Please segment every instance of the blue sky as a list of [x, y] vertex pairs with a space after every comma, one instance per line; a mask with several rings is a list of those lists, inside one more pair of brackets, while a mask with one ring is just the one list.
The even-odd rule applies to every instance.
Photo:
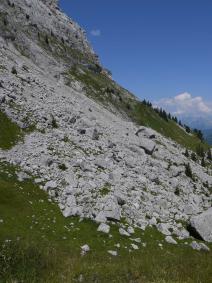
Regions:
[[[212, 0], [106, 0], [60, 0], [60, 7], [86, 30], [89, 40], [104, 66], [112, 71], [114, 79], [139, 97], [148, 99], [169, 110], [171, 98], [175, 104], [185, 98], [188, 109], [183, 109], [195, 115], [200, 114], [212, 115], [212, 4]], [[181, 112], [179, 104], [172, 108], [172, 112]]]

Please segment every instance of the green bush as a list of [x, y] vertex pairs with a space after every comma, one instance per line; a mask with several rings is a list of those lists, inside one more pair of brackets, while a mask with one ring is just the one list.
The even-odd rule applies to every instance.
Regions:
[[12, 74], [17, 75], [17, 71], [15, 67], [13, 65], [11, 72]]
[[52, 119], [52, 127], [54, 128], [58, 128], [58, 125], [56, 120], [53, 116]]
[[58, 166], [60, 170], [64, 171], [68, 169], [67, 168], [65, 164], [59, 164], [59, 166]]
[[190, 164], [189, 163], [185, 165], [185, 173], [187, 177], [193, 178], [193, 176]]

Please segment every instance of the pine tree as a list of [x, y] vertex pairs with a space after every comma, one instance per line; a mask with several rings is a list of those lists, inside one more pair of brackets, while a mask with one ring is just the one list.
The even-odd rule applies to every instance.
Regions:
[[189, 126], [185, 125], [184, 126], [187, 133], [191, 133], [191, 130]]
[[201, 166], [203, 167], [207, 166], [206, 165], [205, 161], [204, 156], [201, 161]]
[[197, 160], [196, 154], [193, 152], [192, 151], [191, 158], [192, 160], [196, 162]]
[[186, 150], [184, 154], [187, 158], [189, 157], [189, 153], [187, 149]]
[[201, 145], [200, 143], [196, 148], [196, 152], [200, 157], [204, 157], [205, 153], [204, 154], [204, 149]]

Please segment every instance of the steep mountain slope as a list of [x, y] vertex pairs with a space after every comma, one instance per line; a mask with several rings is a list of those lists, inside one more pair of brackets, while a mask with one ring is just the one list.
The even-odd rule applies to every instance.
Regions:
[[65, 83], [70, 85], [72, 81], [78, 80], [85, 89], [85, 94], [96, 101], [101, 103], [111, 111], [133, 121], [141, 125], [150, 127], [162, 134], [189, 148], [194, 150], [200, 142], [198, 138], [194, 135], [189, 135], [185, 133], [184, 129], [180, 128], [176, 123], [164, 121], [160, 116], [151, 109], [147, 108], [130, 93], [111, 80], [109, 73], [103, 68], [100, 65], [97, 57], [88, 43], [83, 30], [75, 23], [67, 17], [62, 14], [57, 6], [57, 1], [25, 1], [21, 0], [15, 2], [3, 0], [0, 7], [0, 33], [6, 40], [7, 43], [12, 42], [21, 54], [29, 58], [38, 66], [50, 73], [59, 80], [63, 80], [65, 75]]
[[[212, 181], [211, 160], [206, 160], [205, 168], [198, 157], [196, 161], [190, 158], [191, 150], [185, 157], [185, 148], [174, 141], [166, 138], [156, 131], [138, 124], [149, 125], [166, 135], [179, 139], [179, 143], [189, 146], [200, 143], [173, 122], [165, 122], [152, 110], [143, 106], [134, 96], [111, 80], [108, 72], [101, 67], [96, 56], [89, 45], [81, 28], [65, 16], [58, 10], [56, 1], [26, 0], [12, 2], [3, 0], [0, 4], [1, 17], [0, 58], [0, 148], [1, 172], [3, 181], [0, 187], [4, 195], [3, 224], [7, 222], [7, 210], [11, 203], [6, 191], [11, 185], [17, 193], [11, 192], [12, 196], [18, 207], [25, 195], [24, 201], [32, 205], [44, 197], [43, 191], [34, 196], [34, 190], [40, 188], [48, 193], [50, 201], [56, 202], [65, 217], [58, 216], [58, 222], [65, 226], [70, 225], [70, 216], [93, 220], [100, 225], [99, 229], [105, 233], [103, 241], [114, 237], [116, 241], [107, 242], [104, 252], [112, 255], [129, 253], [142, 247], [142, 242], [138, 238], [143, 235], [141, 231], [153, 227], [163, 234], [167, 242], [172, 243], [180, 242], [184, 248], [191, 239], [188, 230], [195, 237], [194, 232], [187, 228], [191, 218], [211, 208], [211, 191]], [[91, 229], [87, 242], [99, 251], [102, 247], [95, 247], [93, 238], [97, 228], [95, 224], [84, 220], [86, 224], [76, 228], [82, 229], [85, 233]], [[20, 230], [13, 228], [12, 219], [1, 237], [1, 241], [10, 234], [18, 237]], [[42, 219], [44, 236], [56, 243], [53, 230], [46, 232], [45, 227], [55, 229], [46, 223], [47, 219]], [[200, 229], [198, 238], [210, 240], [207, 229]], [[80, 245], [86, 244], [86, 238], [77, 234], [80, 239], [74, 252], [79, 252]], [[60, 215], [57, 209], [48, 205], [45, 197], [45, 210], [52, 209], [53, 214]], [[24, 229], [36, 229], [37, 221], [33, 221], [32, 228], [23, 221]], [[195, 249], [208, 249], [205, 245], [192, 242]], [[65, 234], [72, 249], [73, 239]], [[36, 204], [35, 211], [42, 214], [41, 208]], [[29, 231], [29, 238], [37, 243], [33, 235]], [[25, 193], [20, 195], [17, 191], [23, 187]], [[36, 237], [38, 242], [43, 237], [38, 233]], [[56, 238], [62, 230], [56, 229]], [[130, 243], [132, 238], [137, 239], [134, 244]], [[121, 248], [117, 244], [123, 240]], [[28, 198], [31, 189], [32, 199]], [[29, 213], [32, 218], [33, 212], [29, 209]], [[21, 222], [22, 215], [16, 220]], [[12, 175], [12, 184], [8, 179]], [[126, 246], [127, 253], [123, 252]]]

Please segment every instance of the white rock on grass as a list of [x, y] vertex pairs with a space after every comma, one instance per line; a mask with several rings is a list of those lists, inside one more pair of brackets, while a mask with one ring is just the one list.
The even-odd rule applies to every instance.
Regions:
[[129, 226], [127, 230], [128, 233], [130, 234], [134, 234], [135, 232], [134, 228], [130, 226]]
[[212, 208], [209, 208], [208, 210], [204, 212], [197, 216], [192, 217], [190, 221], [190, 224], [193, 230], [201, 236], [203, 240], [207, 241], [208, 242], [212, 242]]
[[82, 246], [81, 247], [81, 255], [84, 255], [90, 251], [90, 247], [86, 244]]
[[102, 232], [108, 234], [110, 231], [110, 226], [104, 223], [101, 223], [98, 228], [97, 230], [98, 232]]
[[158, 230], [158, 231], [167, 236], [170, 236], [171, 234], [171, 233], [168, 228], [169, 228], [169, 225], [165, 223], [160, 223], [156, 226]]
[[205, 251], [210, 251], [210, 248], [203, 243], [199, 243], [195, 241], [191, 241], [193, 242], [189, 245], [195, 250], [202, 251], [200, 250]]
[[118, 252], [117, 251], [109, 250], [108, 249], [108, 253], [113, 256], [117, 256], [118, 254]]
[[129, 237], [130, 235], [127, 231], [122, 228], [119, 228], [119, 231], [120, 235]]
[[131, 245], [134, 250], [138, 250], [139, 248], [137, 245], [132, 243]]
[[167, 243], [173, 244], [177, 244], [177, 242], [170, 236], [166, 236], [165, 239]]
[[44, 189], [45, 190], [52, 189], [56, 189], [57, 187], [57, 183], [54, 181], [49, 181], [45, 184]]

